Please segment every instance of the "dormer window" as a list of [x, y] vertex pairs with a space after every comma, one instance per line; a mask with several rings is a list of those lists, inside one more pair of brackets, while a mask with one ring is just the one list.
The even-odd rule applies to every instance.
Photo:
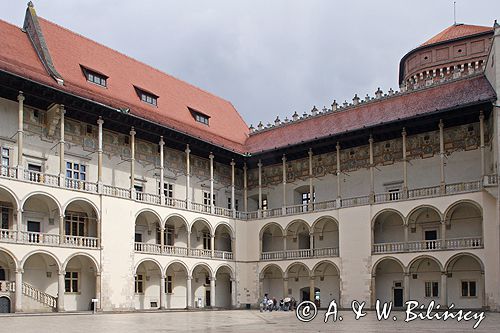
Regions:
[[82, 66], [82, 69], [87, 80], [87, 81], [98, 85], [103, 87], [107, 87], [107, 76], [103, 74]]
[[188, 108], [192, 115], [195, 120], [196, 121], [203, 124], [208, 126], [209, 124], [209, 119], [210, 117], [194, 109], [188, 107]]
[[157, 102], [158, 96], [141, 88], [135, 87], [137, 93], [141, 101], [149, 104], [153, 106], [157, 106]]

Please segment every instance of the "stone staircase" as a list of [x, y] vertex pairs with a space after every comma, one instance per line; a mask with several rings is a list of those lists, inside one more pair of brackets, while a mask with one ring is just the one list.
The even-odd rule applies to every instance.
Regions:
[[23, 311], [28, 312], [31, 310], [35, 310], [38, 312], [55, 312], [57, 307], [57, 297], [51, 295], [37, 289], [33, 286], [27, 283], [22, 283], [23, 305]]

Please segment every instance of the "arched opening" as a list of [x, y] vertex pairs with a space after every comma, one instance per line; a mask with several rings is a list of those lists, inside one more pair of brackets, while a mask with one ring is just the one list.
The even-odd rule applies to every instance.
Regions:
[[77, 246], [90, 247], [94, 248], [98, 246], [98, 215], [95, 209], [90, 203], [83, 200], [75, 200], [66, 207], [65, 214], [65, 236], [64, 243], [67, 244]]
[[166, 253], [182, 255], [187, 255], [188, 237], [188, 226], [186, 221], [181, 217], [177, 215], [173, 215], [168, 217], [165, 223], [165, 228], [164, 232], [165, 236]]
[[333, 263], [326, 261], [317, 264], [313, 270], [314, 283], [315, 289], [314, 301], [318, 307], [327, 307], [332, 300], [336, 300], [337, 304], [340, 304], [340, 277], [339, 272], [337, 268]]
[[5, 241], [15, 241], [15, 233], [11, 231], [16, 229], [17, 219], [17, 210], [16, 201], [12, 194], [6, 190], [0, 187], [0, 240]]
[[304, 264], [298, 263], [294, 263], [287, 268], [288, 288], [288, 295], [298, 300], [303, 301], [312, 299], [310, 293], [310, 273], [308, 268]]
[[374, 253], [380, 253], [404, 251], [405, 247], [404, 243], [405, 241], [404, 221], [401, 215], [396, 212], [391, 210], [381, 212], [377, 215], [373, 223], [373, 249]]
[[441, 248], [442, 231], [441, 224], [441, 215], [434, 207], [428, 206], [423, 206], [413, 211], [408, 218], [408, 238], [409, 242], [408, 247], [410, 251], [420, 251], [433, 250]]
[[207, 221], [203, 220], [196, 220], [193, 224], [191, 228], [191, 250], [199, 250], [194, 252], [196, 256], [209, 257], [211, 256], [212, 245], [212, 231]]
[[288, 287], [285, 291], [284, 282], [284, 274], [282, 270], [276, 265], [269, 265], [264, 268], [260, 274], [261, 286], [261, 299], [266, 293], [271, 300], [274, 297], [278, 299], [288, 296]]
[[160, 221], [159, 217], [154, 212], [150, 211], [143, 211], [136, 217], [135, 224], [135, 233], [134, 237], [135, 243], [135, 249], [136, 251], [152, 253], [161, 253], [161, 242]]
[[384, 258], [376, 264], [373, 271], [375, 275], [375, 298], [381, 302], [393, 302], [393, 306], [399, 308], [403, 307], [406, 300], [404, 298], [405, 293], [404, 290], [404, 269], [400, 262], [392, 258]]
[[409, 299], [418, 301], [419, 303], [426, 304], [433, 300], [439, 304], [442, 291], [441, 276], [441, 266], [435, 259], [428, 257], [421, 257], [412, 262], [409, 267], [409, 284], [410, 288], [409, 293]]
[[64, 300], [65, 310], [70, 311], [79, 311], [92, 310], [92, 299], [96, 298], [96, 279], [98, 270], [95, 264], [95, 262], [85, 255], [76, 255], [69, 260], [65, 268], [65, 296]]
[[27, 231], [21, 231], [21, 237], [22, 241], [32, 243], [59, 244], [60, 224], [61, 213], [59, 209], [59, 206], [52, 197], [44, 194], [34, 194], [25, 201], [23, 207], [23, 218], [22, 229]]
[[447, 265], [447, 288], [448, 304], [455, 304], [455, 308], [470, 308], [479, 309], [483, 307], [484, 303], [484, 273], [482, 267], [482, 263], [474, 256], [467, 254], [460, 254], [450, 259]]
[[[49, 312], [54, 310], [56, 306], [56, 301], [59, 296], [64, 297], [64, 295], [58, 295], [59, 271], [59, 263], [50, 255], [46, 253], [34, 253], [27, 258], [24, 262], [23, 269], [23, 286], [26, 292], [24, 294], [28, 296], [23, 298], [23, 311], [28, 312]], [[41, 296], [40, 292], [46, 295]]]
[[262, 252], [267, 252], [284, 251], [284, 242], [283, 231], [279, 225], [275, 223], [271, 223], [264, 226], [261, 232]]
[[0, 250], [0, 293], [10, 293], [14, 290], [13, 287], [13, 283], [15, 280], [15, 272], [16, 266], [15, 259], [8, 253], [4, 251]]
[[174, 262], [167, 267], [166, 273], [165, 284], [166, 282], [165, 290], [166, 294], [167, 308], [170, 309], [182, 309], [187, 307], [187, 280], [188, 272], [185, 266], [177, 262]]
[[206, 307], [210, 307], [212, 303], [211, 296], [212, 298], [211, 289], [211, 279], [212, 277], [210, 269], [206, 265], [199, 264], [193, 269], [192, 278], [192, 291], [193, 303], [195, 307], [201, 308]]
[[[215, 250], [218, 251], [228, 252], [232, 252], [233, 241], [232, 237], [233, 237], [231, 229], [228, 225], [224, 224], [220, 224], [216, 227], [215, 232]], [[220, 253], [216, 253], [216, 257], [222, 258], [222, 254]]]
[[0, 296], [0, 313], [10, 313], [11, 311], [11, 303], [9, 298], [4, 296]]
[[310, 249], [310, 230], [308, 224], [304, 221], [298, 220], [293, 222], [287, 227], [286, 232], [286, 250], [295, 250]]
[[314, 256], [338, 256], [339, 242], [339, 232], [338, 225], [337, 221], [333, 218], [329, 217], [322, 217], [316, 221], [313, 225], [312, 230], [313, 235], [312, 240], [313, 240]]
[[135, 279], [135, 308], [143, 310], [146, 309], [159, 309], [160, 305], [160, 289], [162, 273], [160, 266], [155, 261], [149, 260], [145, 260], [139, 264], [136, 270]]
[[482, 247], [483, 244], [482, 239], [483, 235], [482, 228], [482, 214], [478, 206], [470, 202], [461, 202], [454, 205], [447, 211], [445, 219], [446, 223], [446, 246], [448, 249], [459, 248], [473, 248]]
[[[302, 205], [303, 212], [308, 210], [308, 206], [311, 202], [311, 198], [310, 189], [309, 185], [304, 185], [294, 189], [293, 194], [293, 201], [294, 205]], [[313, 187], [312, 202], [315, 202], [315, 194], [314, 189]]]
[[231, 281], [233, 274], [232, 270], [226, 266], [221, 266], [216, 273], [216, 298], [215, 303], [216, 307], [227, 308], [231, 308], [231, 301], [233, 296], [232, 293], [232, 283]]

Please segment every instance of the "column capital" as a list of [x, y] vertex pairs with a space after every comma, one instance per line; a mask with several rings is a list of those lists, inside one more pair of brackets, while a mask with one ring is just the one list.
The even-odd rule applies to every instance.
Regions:
[[370, 133], [369, 139], [369, 143], [372, 144], [374, 140], [373, 139], [372, 133], [371, 135]]
[[186, 276], [186, 280], [192, 281], [190, 280], [192, 280], [192, 276], [191, 275], [187, 275], [189, 276]]
[[310, 280], [314, 281], [316, 277], [317, 276], [311, 275], [310, 278]]
[[338, 140], [336, 144], [336, 149], [339, 150], [340, 150], [340, 144]]
[[308, 153], [309, 157], [312, 157], [313, 153], [312, 148], [309, 148]]
[[165, 144], [164, 139], [163, 141], [163, 136], [160, 136], [159, 145], [162, 146]]
[[65, 106], [62, 104], [60, 104], [59, 107], [60, 113], [61, 111], [61, 115], [64, 115], [66, 113]]
[[235, 164], [234, 159], [232, 159], [230, 163], [231, 166], [234, 167], [236, 163]]
[[189, 144], [186, 145], [185, 153], [188, 154], [191, 152], [190, 147], [189, 149]]
[[215, 282], [216, 281], [216, 277], [212, 276], [208, 278], [210, 279], [208, 280]]
[[66, 271], [64, 270], [59, 270], [58, 273], [58, 275], [65, 275], [66, 273]]
[[479, 119], [482, 120], [484, 120], [484, 114], [483, 110], [481, 110], [479, 115]]
[[211, 151], [209, 154], [209, 159], [213, 160], [214, 159], [214, 155]]
[[260, 169], [263, 165], [260, 159], [259, 158], [258, 164], [257, 164]]
[[248, 168], [246, 162], [244, 162], [244, 166], [243, 167], [244, 171], [248, 170]]
[[287, 158], [286, 160], [286, 154], [283, 154], [282, 159], [283, 162], [286, 162]]
[[439, 121], [439, 125], [438, 125], [441, 130], [444, 126], [443, 120], [441, 118]]
[[101, 126], [103, 125], [104, 121], [100, 115], [97, 121], [97, 124]]
[[404, 128], [403, 126], [402, 133], [401, 132], [402, 136], [406, 136], [407, 134], [405, 126]]
[[17, 97], [17, 99], [19, 102], [23, 102], [25, 99], [25, 95], [24, 97], [23, 91], [19, 91], [19, 93]]
[[24, 273], [24, 269], [22, 268], [17, 268], [16, 270], [15, 268], [15, 273], [17, 274], [21, 273], [19, 274], [22, 274]]
[[133, 136], [137, 135], [136, 134], [136, 132], [133, 126], [132, 126], [130, 131], [130, 135]]

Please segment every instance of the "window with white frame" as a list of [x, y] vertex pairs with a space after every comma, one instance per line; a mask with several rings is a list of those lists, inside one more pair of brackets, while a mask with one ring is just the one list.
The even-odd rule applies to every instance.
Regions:
[[210, 250], [211, 250], [211, 236], [209, 232], [203, 232], [203, 249]]
[[[168, 183], [164, 182], [164, 186], [163, 193], [166, 199], [167, 198], [173, 198], [173, 184]], [[158, 182], [159, 194], [161, 194], [161, 190], [160, 187], [161, 186], [161, 182]]]
[[94, 83], [101, 86], [106, 87], [107, 83], [107, 77], [101, 74], [88, 70], [86, 70], [86, 75], [87, 81]]
[[140, 94], [141, 101], [142, 101], [151, 105], [156, 106], [157, 106], [157, 99], [158, 97], [148, 93], [142, 91]]
[[144, 291], [144, 283], [143, 276], [142, 274], [138, 274], [136, 275], [135, 276], [135, 293], [138, 294], [142, 294]]
[[[309, 204], [311, 199], [310, 192], [303, 192], [305, 193], [301, 193], [301, 199], [302, 205], [305, 205]], [[313, 202], [315, 202], [315, 192], [313, 192]]]
[[[203, 204], [206, 205], [210, 205], [210, 193], [211, 192], [205, 191], [203, 193]], [[216, 197], [214, 192], [213, 196], [212, 201], [213, 199], [213, 205], [215, 205]]]
[[2, 152], [1, 156], [2, 160], [2, 164], [0, 164], [4, 167], [9, 167], [10, 165], [10, 149], [8, 148], [2, 147]]
[[80, 163], [68, 162], [66, 162], [66, 178], [69, 179], [75, 180], [86, 181], [86, 179], [87, 167], [84, 165]]
[[77, 272], [66, 272], [65, 275], [65, 292], [68, 293], [78, 293], [79, 291], [79, 273]]
[[462, 289], [461, 293], [462, 297], [477, 297], [477, 294], [476, 281], [462, 281], [461, 284], [461, 289]]
[[65, 216], [65, 234], [69, 236], [77, 236], [82, 237], [86, 236], [85, 232], [86, 228], [86, 224], [88, 219], [87, 215], [85, 213], [73, 212], [68, 212]]
[[429, 297], [439, 297], [439, 286], [438, 282], [434, 281], [426, 281], [425, 284], [425, 297], [431, 298]]
[[168, 275], [165, 280], [165, 289], [167, 294], [172, 294], [173, 292], [173, 276], [169, 275]]
[[268, 202], [267, 198], [263, 198], [262, 201], [261, 205], [262, 209], [263, 210], [267, 210], [268, 208]]

